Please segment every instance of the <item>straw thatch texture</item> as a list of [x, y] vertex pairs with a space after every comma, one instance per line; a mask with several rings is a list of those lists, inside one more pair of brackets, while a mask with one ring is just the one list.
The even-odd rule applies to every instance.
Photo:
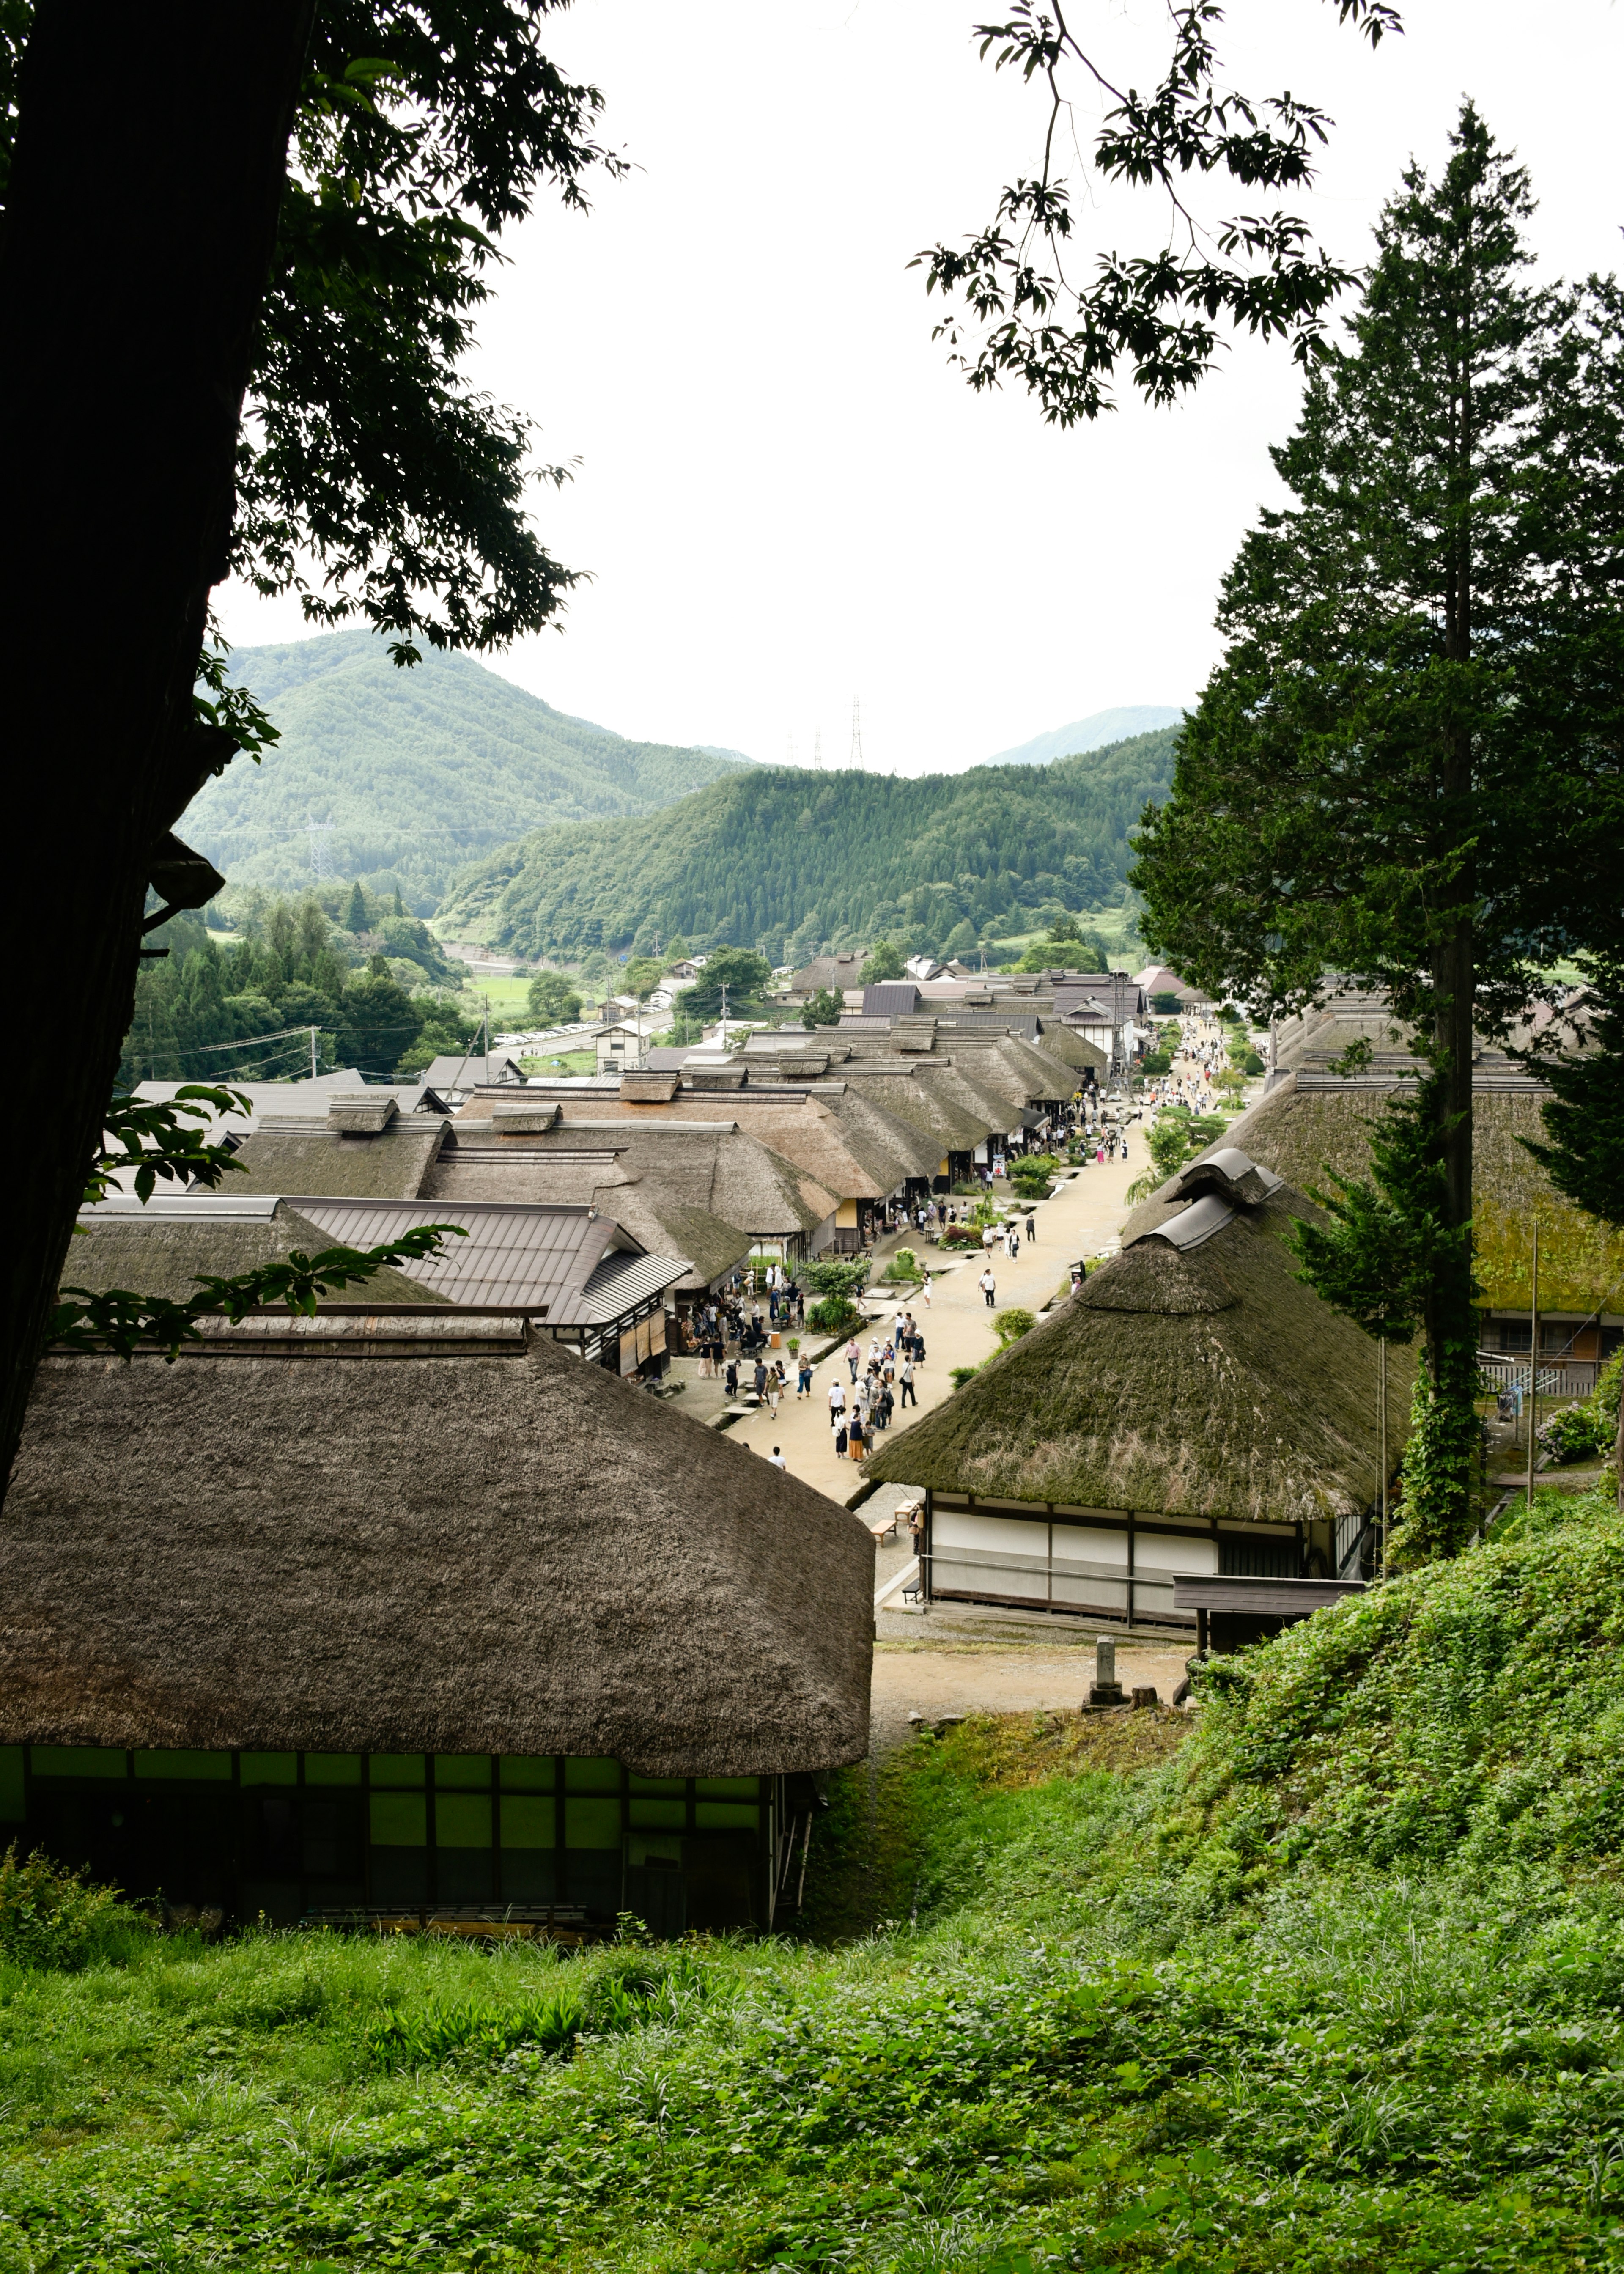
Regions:
[[[1545, 1138], [1540, 1115], [1545, 1092], [1524, 1081], [1504, 1087], [1497, 1073], [1492, 1086], [1474, 1086], [1474, 1239], [1482, 1304], [1490, 1309], [1526, 1309], [1530, 1299], [1531, 1226], [1536, 1214], [1540, 1226], [1540, 1298], [1543, 1309], [1579, 1314], [1624, 1310], [1624, 1235], [1577, 1209], [1554, 1189], [1544, 1170], [1518, 1141]], [[1302, 1190], [1325, 1186], [1327, 1166], [1350, 1178], [1368, 1174], [1370, 1129], [1391, 1091], [1359, 1085], [1303, 1084], [1290, 1078], [1234, 1122], [1221, 1142], [1237, 1146]], [[1157, 1219], [1158, 1205], [1153, 1199], [1131, 1216], [1123, 1237], [1130, 1239]]]
[[[1326, 1519], [1366, 1509], [1379, 1491], [1378, 1347], [1301, 1283], [1287, 1240], [1295, 1216], [1313, 1212], [1306, 1200], [1283, 1187], [1260, 1207], [1236, 1211], [1218, 1232], [1191, 1253], [1147, 1238], [1101, 1267], [1047, 1320], [983, 1366], [964, 1389], [870, 1457], [864, 1473], [910, 1485], [1065, 1506], [1274, 1522]], [[1395, 1458], [1402, 1444], [1413, 1359], [1398, 1351], [1389, 1356], [1390, 1446]]]
[[242, 1143], [237, 1156], [245, 1174], [229, 1178], [232, 1193], [330, 1194], [335, 1197], [417, 1198], [447, 1126], [439, 1117], [402, 1115], [379, 1134], [345, 1134], [329, 1127], [327, 1121], [262, 1118]]
[[712, 1121], [659, 1125], [605, 1113], [596, 1098], [545, 1134], [498, 1137], [490, 1126], [460, 1118], [423, 1195], [430, 1201], [590, 1201], [627, 1228], [650, 1252], [687, 1259], [695, 1268], [679, 1284], [685, 1292], [708, 1287], [747, 1254], [756, 1241], [805, 1236], [836, 1212], [837, 1200], [722, 1115], [732, 1111], [725, 1099], [711, 1104]]
[[0, 1742], [291, 1750], [613, 1755], [644, 1774], [751, 1774], [831, 1766], [861, 1758], [867, 1747], [874, 1547], [859, 1519], [751, 1453], [539, 1338], [519, 1355], [328, 1356], [300, 1355], [186, 1356], [174, 1365], [48, 1357], [41, 1367], [4, 1512], [6, 1615], [0, 1638]]
[[[193, 1219], [181, 1215], [185, 1202], [173, 1202], [138, 1213], [87, 1211], [79, 1219], [84, 1236], [72, 1239], [62, 1270], [63, 1282], [102, 1292], [120, 1289], [181, 1302], [198, 1293], [196, 1281], [203, 1276], [232, 1276], [284, 1261], [295, 1249], [312, 1256], [335, 1244], [334, 1238], [282, 1201], [268, 1218], [252, 1221], [208, 1215], [201, 1207]], [[361, 1285], [336, 1289], [327, 1300], [436, 1305], [445, 1299], [398, 1269], [385, 1269]]]

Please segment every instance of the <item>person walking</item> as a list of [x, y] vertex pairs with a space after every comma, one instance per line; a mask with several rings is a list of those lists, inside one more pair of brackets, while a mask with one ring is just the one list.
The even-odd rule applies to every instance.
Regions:
[[752, 1385], [758, 1402], [765, 1397], [768, 1384], [768, 1369], [764, 1362], [758, 1357], [752, 1375]]
[[911, 1404], [917, 1407], [917, 1398], [914, 1388], [914, 1370], [911, 1355], [903, 1358], [898, 1376], [900, 1405], [905, 1407]]
[[808, 1398], [811, 1394], [813, 1379], [813, 1367], [809, 1355], [803, 1352], [800, 1357], [799, 1363], [797, 1400]]
[[921, 1291], [921, 1297], [924, 1306], [929, 1308], [932, 1303], [933, 1278], [931, 1271], [928, 1268], [924, 1273]]
[[772, 1450], [770, 1464], [782, 1472], [786, 1470], [786, 1463], [780, 1448], [775, 1444]]
[[1027, 1213], [1025, 1222], [1026, 1239], [1028, 1245], [1035, 1243], [1035, 1209]]
[[831, 1382], [828, 1394], [831, 1429], [842, 1429], [846, 1402], [846, 1386], [837, 1377]]
[[995, 1306], [996, 1294], [996, 1279], [989, 1261], [977, 1283], [983, 1292], [986, 1307], [991, 1308]]
[[768, 1374], [766, 1388], [767, 1399], [771, 1416], [776, 1420], [786, 1382], [781, 1362], [776, 1363]]
[[861, 1352], [857, 1341], [853, 1337], [848, 1340], [845, 1354], [850, 1370], [851, 1381], [855, 1385], [861, 1358]]

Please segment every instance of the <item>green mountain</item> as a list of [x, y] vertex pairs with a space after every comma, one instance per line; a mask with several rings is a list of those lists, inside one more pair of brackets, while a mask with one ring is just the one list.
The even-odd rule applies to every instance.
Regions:
[[681, 936], [693, 948], [726, 943], [762, 949], [775, 963], [886, 934], [921, 950], [961, 949], [984, 931], [1019, 932], [1021, 914], [1094, 907], [1119, 898], [1131, 856], [1130, 835], [1147, 802], [1168, 794], [1177, 731], [1169, 727], [1048, 765], [979, 766], [965, 773], [911, 779], [764, 767], [726, 776], [656, 818], [583, 823], [544, 829], [473, 865], [455, 883], [443, 914], [462, 933], [529, 954], [571, 955]]
[[[414, 668], [396, 669], [381, 640], [367, 631], [349, 631], [232, 653], [231, 676], [254, 689], [282, 736], [259, 765], [241, 757], [202, 790], [182, 824], [182, 834], [235, 883], [296, 891], [312, 880], [313, 841], [324, 844], [330, 872], [388, 892], [396, 884], [418, 915], [433, 911], [454, 874], [476, 855], [546, 823], [648, 813], [750, 763], [736, 755], [640, 742], [562, 713], [463, 655], [427, 652]], [[312, 840], [311, 821], [333, 824], [322, 840]]]

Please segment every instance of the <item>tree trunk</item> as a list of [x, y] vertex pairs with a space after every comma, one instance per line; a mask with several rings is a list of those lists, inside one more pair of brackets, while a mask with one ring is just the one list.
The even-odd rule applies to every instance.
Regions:
[[33, 956], [47, 953], [62, 1013], [19, 1034], [4, 1141], [8, 1224], [0, 1280], [0, 1477], [9, 1476], [41, 1338], [131, 1013], [145, 891], [164, 837], [226, 751], [192, 728], [191, 696], [210, 588], [226, 573], [237, 429], [315, 0], [169, 0], [154, 9], [120, 0], [41, 0], [19, 78], [19, 122], [0, 248], [0, 615], [6, 629], [12, 937]]

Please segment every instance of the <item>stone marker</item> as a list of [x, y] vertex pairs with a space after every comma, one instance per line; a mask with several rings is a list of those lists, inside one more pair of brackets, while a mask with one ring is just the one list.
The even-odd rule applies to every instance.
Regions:
[[1133, 1707], [1137, 1709], [1154, 1707], [1159, 1704], [1158, 1691], [1154, 1685], [1147, 1686], [1136, 1686], [1132, 1689], [1131, 1701]]
[[1125, 1702], [1123, 1690], [1116, 1676], [1114, 1638], [1101, 1635], [1096, 1641], [1096, 1676], [1090, 1689], [1088, 1702], [1091, 1707], [1115, 1706]]

